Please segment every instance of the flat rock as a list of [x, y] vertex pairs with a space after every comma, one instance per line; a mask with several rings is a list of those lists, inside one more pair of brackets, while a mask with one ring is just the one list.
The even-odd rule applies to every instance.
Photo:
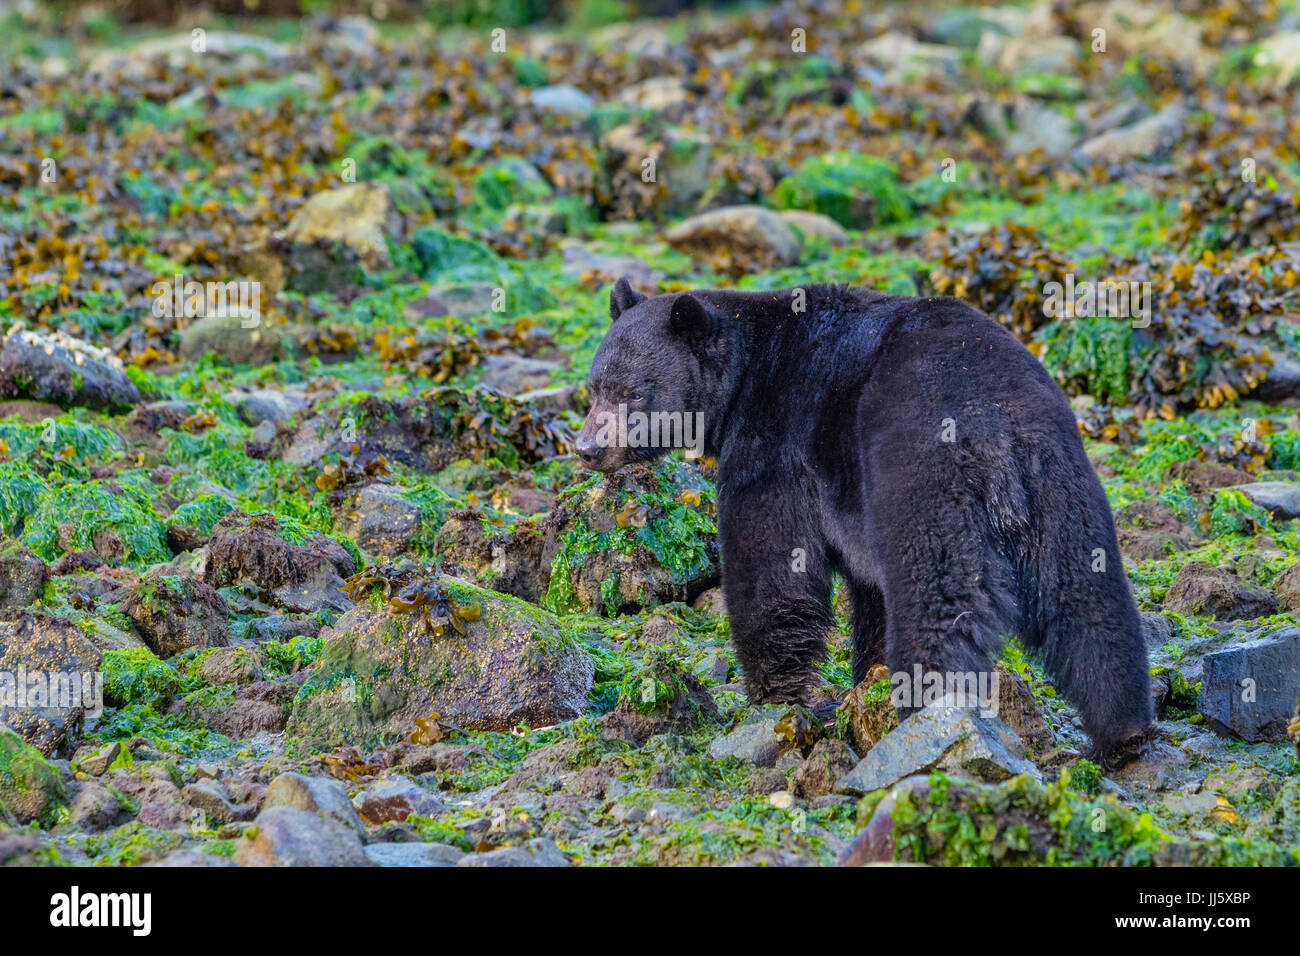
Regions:
[[1231, 487], [1246, 495], [1252, 502], [1266, 509], [1277, 519], [1288, 520], [1300, 517], [1300, 485], [1294, 483], [1281, 481], [1258, 481]]

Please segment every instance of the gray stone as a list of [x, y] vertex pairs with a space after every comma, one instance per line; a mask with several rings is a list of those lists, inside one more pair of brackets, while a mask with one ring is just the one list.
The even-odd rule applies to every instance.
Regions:
[[1206, 655], [1203, 666], [1202, 689], [1198, 698], [1198, 709], [1208, 718], [1247, 741], [1281, 741], [1286, 739], [1287, 729], [1300, 689], [1300, 627], [1287, 627], [1249, 643], [1243, 643]]
[[42, 596], [47, 575], [45, 562], [27, 547], [17, 544], [12, 544], [0, 553], [0, 609], [21, 609], [29, 606]]
[[1013, 731], [996, 717], [983, 715], [978, 709], [955, 706], [943, 701], [911, 715], [894, 730], [884, 736], [851, 771], [836, 783], [835, 792], [859, 795], [892, 785], [907, 777], [937, 768], [962, 775], [995, 782], [1022, 773], [1039, 776], [1037, 769], [1025, 758], [1023, 744]]
[[455, 866], [467, 855], [461, 850], [450, 845], [431, 843], [381, 843], [365, 846], [365, 854], [376, 865], [388, 867], [448, 867]]
[[1258, 481], [1256, 482], [1232, 486], [1233, 490], [1241, 491], [1254, 503], [1266, 509], [1276, 518], [1284, 521], [1300, 517], [1300, 485], [1283, 481]]
[[776, 704], [757, 706], [751, 709], [738, 725], [731, 731], [714, 739], [710, 745], [709, 756], [714, 759], [720, 759], [730, 756], [753, 763], [760, 767], [773, 767], [788, 743], [774, 731], [774, 726], [791, 708], [787, 705]]
[[535, 88], [530, 94], [531, 103], [538, 109], [561, 114], [583, 116], [591, 113], [595, 106], [595, 100], [589, 95], [568, 83]]
[[116, 741], [105, 745], [90, 755], [80, 760], [76, 769], [92, 776], [102, 776], [117, 758], [121, 751], [121, 743]]
[[8, 332], [0, 344], [0, 398], [22, 397], [67, 406], [82, 406], [100, 409], [124, 408], [140, 400], [139, 390], [126, 374], [121, 361], [112, 353], [61, 332], [37, 332], [15, 327]]
[[506, 847], [483, 853], [468, 854], [461, 858], [456, 865], [460, 867], [563, 867], [571, 865], [568, 859], [555, 845], [550, 839], [536, 838], [519, 847]]

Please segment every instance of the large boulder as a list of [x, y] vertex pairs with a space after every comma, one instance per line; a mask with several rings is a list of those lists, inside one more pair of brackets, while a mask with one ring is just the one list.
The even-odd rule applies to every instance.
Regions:
[[25, 398], [54, 403], [63, 406], [80, 406], [110, 410], [125, 408], [140, 400], [139, 390], [126, 374], [122, 362], [112, 353], [61, 332], [37, 332], [15, 327], [8, 332], [0, 346], [0, 398]]
[[74, 743], [87, 713], [96, 715], [102, 700], [102, 682], [99, 671], [102, 655], [79, 627], [63, 619], [28, 613], [21, 613], [12, 619], [0, 621], [0, 725], [15, 731], [27, 742], [46, 755]]
[[232, 511], [224, 516], [214, 528], [209, 545], [209, 556], [204, 569], [204, 580], [215, 588], [231, 584], [249, 585], [260, 592], [264, 592], [278, 605], [292, 612], [310, 612], [325, 608], [344, 611], [352, 604], [341, 591], [345, 579], [357, 571], [354, 556], [334, 539], [322, 534], [291, 526], [270, 514], [251, 515], [241, 511]]
[[294, 705], [288, 732], [322, 746], [400, 740], [418, 729], [417, 721], [435, 714], [467, 729], [508, 730], [522, 723], [540, 727], [576, 717], [585, 711], [594, 673], [593, 663], [574, 636], [556, 617], [520, 600], [477, 588], [450, 576], [430, 575], [412, 580], [397, 596], [399, 605], [423, 601], [428, 609], [400, 610], [378, 600], [359, 604], [322, 633], [325, 643], [316, 665]]

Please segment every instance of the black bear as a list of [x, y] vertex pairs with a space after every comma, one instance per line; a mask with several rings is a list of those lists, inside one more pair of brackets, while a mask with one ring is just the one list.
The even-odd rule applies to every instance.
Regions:
[[620, 415], [703, 415], [703, 452], [717, 459], [718, 518], [725, 603], [750, 702], [799, 702], [810, 691], [832, 619], [832, 572], [842, 574], [851, 597], [854, 681], [882, 659], [892, 673], [985, 674], [1002, 641], [1013, 634], [1038, 652], [1054, 682], [1079, 711], [1097, 757], [1112, 764], [1146, 736], [1153, 720], [1147, 654], [1107, 499], [1087, 458], [1068, 400], [1035, 357], [1007, 330], [971, 306], [954, 299], [900, 297], [858, 288], [822, 285], [773, 292], [691, 291], [645, 297], [620, 278], [610, 296], [611, 325], [593, 359], [589, 379], [592, 407], [576, 447], [585, 466], [605, 472], [664, 453], [663, 443], [629, 442], [610, 422]]

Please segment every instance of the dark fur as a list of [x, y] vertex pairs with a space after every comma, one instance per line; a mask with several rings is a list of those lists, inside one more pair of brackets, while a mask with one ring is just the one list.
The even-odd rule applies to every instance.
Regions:
[[[1005, 329], [960, 300], [896, 297], [848, 287], [809, 286], [805, 312], [793, 311], [792, 290], [756, 294], [706, 290], [643, 298], [620, 280], [611, 296], [612, 325], [594, 358], [590, 375], [593, 409], [578, 445], [587, 466], [607, 471], [661, 451], [593, 448], [595, 415], [639, 394], [632, 408], [705, 412], [707, 454], [718, 458], [718, 508], [725, 594], [734, 641], [752, 702], [801, 700], [810, 691], [831, 623], [831, 572], [844, 575], [853, 606], [853, 678], [858, 682], [875, 662], [897, 671], [981, 672], [1010, 633], [1040, 654], [1055, 684], [1078, 709], [1099, 758], [1116, 757], [1149, 730], [1152, 714], [1147, 656], [1106, 496], [1086, 457], [1068, 401], [1037, 360]], [[791, 568], [796, 547], [808, 555], [805, 573]], [[941, 441], [945, 418], [955, 420], [955, 442]], [[1091, 570], [1096, 548], [1105, 553], [1105, 571]]]

